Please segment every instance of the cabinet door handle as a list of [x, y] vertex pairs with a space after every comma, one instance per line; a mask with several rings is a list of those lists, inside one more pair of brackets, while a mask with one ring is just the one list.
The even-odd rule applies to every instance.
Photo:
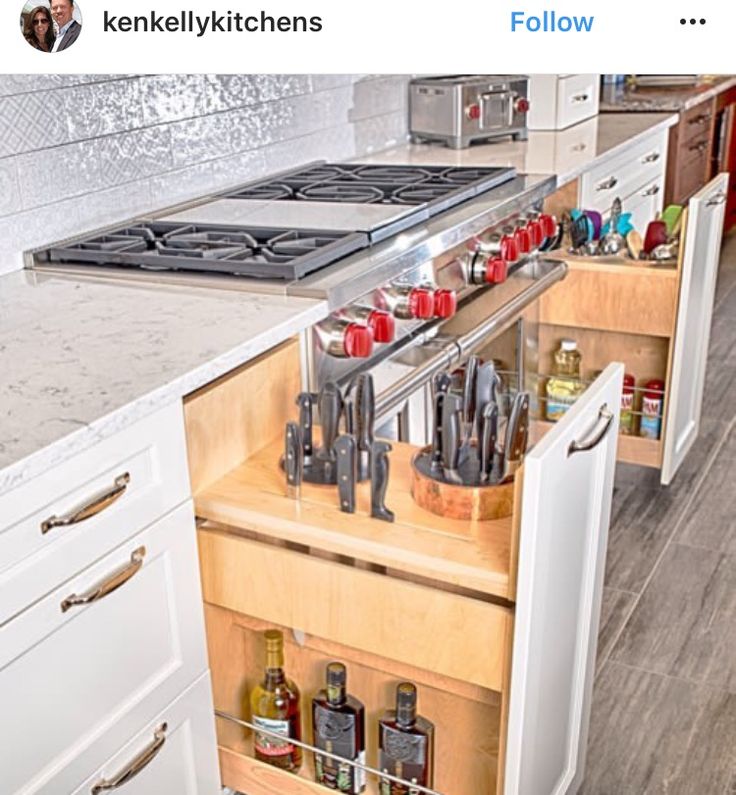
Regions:
[[710, 114], [701, 114], [688, 121], [688, 124], [693, 125], [700, 125], [704, 124], [710, 120], [711, 116]]
[[112, 487], [100, 494], [96, 494], [81, 506], [60, 517], [53, 515], [41, 523], [42, 535], [57, 527], [73, 525], [81, 522], [99, 513], [117, 501], [126, 492], [130, 479], [130, 474], [126, 472], [116, 477]]
[[602, 182], [597, 186], [597, 190], [600, 191], [605, 190], [609, 190], [613, 188], [618, 184], [618, 180], [614, 177], [610, 177], [610, 178]]
[[582, 103], [588, 101], [589, 97], [588, 93], [581, 93], [583, 94], [573, 95], [570, 100], [574, 103]]
[[650, 163], [655, 162], [659, 159], [660, 155], [658, 152], [653, 152], [643, 158], [642, 163]]
[[118, 789], [124, 785], [149, 765], [162, 749], [166, 740], [167, 723], [163, 722], [155, 731], [152, 743], [126, 765], [122, 771], [112, 778], [99, 780], [91, 789], [91, 795], [97, 795], [102, 792]]
[[660, 189], [660, 185], [653, 185], [643, 192], [642, 195], [646, 197], [656, 195]]
[[727, 199], [726, 193], [720, 192], [709, 198], [706, 202], [706, 206], [716, 206], [724, 203]]
[[613, 413], [609, 411], [606, 403], [599, 409], [599, 420], [603, 420], [600, 428], [592, 434], [590, 438], [581, 442], [572, 441], [568, 448], [568, 458], [575, 453], [588, 451], [596, 447], [606, 435], [612, 425], [614, 417]]
[[571, 151], [579, 151], [581, 152], [586, 150], [587, 148], [587, 144], [583, 142], [576, 144], [571, 147]]
[[688, 147], [689, 151], [694, 151], [701, 152], [706, 150], [708, 146], [708, 141], [703, 141], [699, 143]]
[[119, 588], [129, 580], [141, 569], [146, 552], [145, 547], [139, 547], [131, 553], [130, 563], [123, 568], [115, 572], [98, 585], [82, 594], [72, 594], [61, 602], [61, 611], [65, 612], [72, 607], [83, 605], [98, 601]]

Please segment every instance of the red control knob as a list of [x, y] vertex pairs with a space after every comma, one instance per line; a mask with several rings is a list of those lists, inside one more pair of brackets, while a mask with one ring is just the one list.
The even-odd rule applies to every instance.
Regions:
[[514, 236], [521, 254], [526, 254], [530, 252], [532, 247], [531, 238], [528, 228], [520, 228], [515, 231]]
[[368, 357], [372, 354], [373, 348], [373, 334], [370, 328], [356, 323], [350, 323], [345, 330], [344, 341], [345, 352], [349, 357], [362, 358]]
[[447, 289], [437, 289], [434, 295], [434, 316], [440, 318], [446, 319], [451, 317], [455, 314], [457, 306], [457, 300], [455, 291]]
[[520, 247], [516, 238], [510, 235], [505, 235], [501, 238], [500, 245], [500, 255], [506, 262], [515, 262], [520, 257]]
[[424, 288], [413, 288], [410, 293], [409, 298], [409, 309], [412, 317], [420, 319], [428, 319], [434, 317], [434, 296], [432, 290]]
[[380, 310], [372, 310], [368, 316], [367, 322], [369, 327], [373, 333], [374, 342], [383, 343], [393, 342], [395, 335], [395, 322], [394, 318], [390, 313]]
[[529, 232], [532, 248], [538, 248], [542, 243], [545, 236], [543, 233], [542, 226], [539, 220], [530, 220], [527, 224], [526, 228]]
[[485, 279], [486, 283], [492, 283], [496, 284], [504, 282], [506, 280], [508, 273], [508, 264], [506, 260], [500, 257], [493, 257], [488, 260], [486, 264]]
[[523, 97], [519, 97], [521, 98], [517, 98], [514, 104], [514, 110], [519, 113], [527, 113], [530, 108], [530, 103], [528, 99]]
[[547, 214], [540, 214], [538, 220], [541, 226], [543, 234], [545, 238], [553, 238], [557, 233], [558, 229], [557, 222], [554, 216]]
[[479, 120], [481, 113], [480, 105], [476, 103], [471, 105], [466, 108], [466, 114], [469, 120]]

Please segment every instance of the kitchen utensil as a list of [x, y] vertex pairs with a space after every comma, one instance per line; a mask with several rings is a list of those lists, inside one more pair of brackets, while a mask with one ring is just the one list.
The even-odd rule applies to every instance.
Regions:
[[460, 461], [464, 460], [468, 455], [470, 447], [470, 441], [475, 423], [476, 409], [476, 387], [478, 370], [480, 365], [480, 361], [479, 357], [475, 355], [471, 355], [466, 362], [463, 384], [463, 427], [462, 432], [463, 436], [460, 454]]
[[340, 510], [347, 513], [354, 513], [356, 502], [357, 462], [357, 446], [355, 437], [349, 434], [340, 435], [335, 441], [334, 448], [337, 460], [337, 480]]
[[603, 225], [601, 213], [595, 210], [585, 210], [584, 213], [590, 222], [591, 236], [592, 240], [597, 240], [601, 237], [602, 223]]
[[626, 248], [626, 242], [623, 236], [617, 232], [610, 232], [602, 238], [599, 248], [599, 253], [606, 255], [614, 255], [618, 254]]
[[520, 392], [516, 395], [506, 430], [504, 452], [503, 481], [507, 481], [513, 478], [514, 473], [518, 470], [526, 450], [528, 439], [529, 415], [530, 396], [528, 392]]
[[460, 482], [460, 477], [458, 472], [459, 458], [459, 446], [461, 437], [462, 397], [449, 392], [445, 397], [443, 405], [442, 430], [442, 461], [445, 477], [452, 482]]
[[343, 409], [345, 433], [356, 436], [357, 432], [357, 399], [358, 385], [354, 379], [349, 385], [345, 392], [343, 400]]
[[302, 392], [297, 396], [296, 403], [299, 408], [299, 422], [304, 466], [310, 464], [313, 456], [312, 425], [313, 421], [312, 414], [312, 395], [308, 392]]
[[443, 412], [443, 406], [446, 395], [444, 392], [438, 392], [434, 395], [433, 402], [433, 433], [430, 466], [433, 471], [441, 471], [443, 459], [443, 436], [442, 432]]
[[679, 244], [677, 240], [668, 243], [657, 245], [649, 254], [650, 259], [657, 261], [664, 261], [677, 259]]
[[498, 405], [494, 402], [490, 402], [484, 407], [482, 418], [482, 431], [479, 437], [480, 473], [480, 478], [482, 482], [488, 482], [492, 480], [493, 469], [497, 437], [498, 425]]
[[588, 240], [582, 248], [581, 251], [587, 256], [597, 256], [600, 252], [601, 245], [599, 240]]
[[491, 402], [497, 403], [497, 393], [500, 382], [500, 378], [497, 373], [493, 362], [489, 361], [480, 366], [476, 378], [476, 396], [475, 400], [477, 424], [476, 431], [476, 436], [479, 440], [482, 432], [482, 419], [485, 406]]
[[303, 444], [298, 423], [288, 422], [286, 426], [285, 437], [284, 466], [287, 488], [287, 496], [292, 499], [299, 500], [302, 478], [303, 456]]
[[637, 231], [632, 229], [626, 236], [626, 244], [628, 252], [631, 258], [635, 260], [638, 260], [642, 251], [643, 243], [640, 233]]
[[432, 394], [435, 395], [440, 392], [447, 393], [450, 389], [452, 385], [452, 377], [450, 373], [446, 371], [442, 371], [435, 374], [432, 379]]
[[374, 438], [375, 408], [375, 398], [373, 376], [369, 373], [361, 373], [357, 379], [357, 394], [356, 399], [357, 413], [356, 418], [357, 422], [355, 431], [357, 439], [358, 451], [358, 480], [364, 480], [370, 476], [370, 453]]
[[657, 219], [648, 223], [645, 234], [643, 250], [647, 255], [654, 250], [654, 248], [667, 242], [667, 227], [664, 221]]
[[338, 434], [339, 424], [342, 411], [342, 399], [338, 386], [333, 382], [326, 382], [320, 394], [318, 399], [322, 437], [322, 444], [315, 456], [322, 461], [334, 462], [335, 458], [333, 447], [334, 442]]
[[371, 517], [390, 522], [394, 522], [395, 514], [385, 506], [385, 497], [387, 489], [390, 471], [388, 453], [393, 449], [389, 443], [382, 441], [375, 441], [372, 445], [370, 454], [371, 466]]
[[593, 223], [584, 210], [574, 209], [570, 212], [574, 223], [576, 222], [580, 224], [581, 232], [583, 223], [584, 221], [586, 232], [586, 237], [585, 242], [593, 239], [594, 229]]
[[571, 222], [570, 228], [571, 246], [574, 251], [581, 249], [587, 241], [589, 236], [589, 221], [582, 213], [575, 218]]
[[678, 234], [681, 222], [683, 207], [679, 205], [669, 205], [662, 211], [661, 219], [666, 224], [668, 235], [673, 236]]
[[540, 247], [540, 251], [548, 251], [555, 250], [561, 247], [563, 239], [568, 230], [569, 222], [569, 216], [563, 215], [560, 219], [557, 225], [557, 230], [555, 236], [546, 239]]

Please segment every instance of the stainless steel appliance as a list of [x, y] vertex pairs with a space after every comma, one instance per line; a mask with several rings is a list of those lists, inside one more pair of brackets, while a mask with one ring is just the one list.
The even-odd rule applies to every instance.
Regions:
[[[565, 274], [565, 263], [544, 260], [541, 253], [556, 235], [556, 220], [540, 212], [543, 199], [554, 190], [554, 177], [516, 176], [513, 169], [467, 169], [405, 166], [389, 168], [350, 164], [319, 164], [246, 186], [188, 208], [49, 247], [35, 254], [35, 266], [69, 273], [195, 283], [220, 288], [271, 292], [327, 300], [331, 315], [302, 334], [305, 390], [316, 393], [330, 380], [344, 387], [359, 374], [370, 369], [377, 385], [377, 419], [389, 422], [392, 435], [416, 442], [427, 442], [429, 382], [434, 372], [451, 367], [518, 322], [539, 295]], [[533, 362], [533, 322], [511, 333], [516, 341], [510, 366], [519, 387]]]
[[518, 140], [526, 140], [529, 105], [528, 78], [522, 75], [507, 76], [493, 75], [459, 75], [415, 79], [410, 82], [410, 130], [415, 141], [440, 141], [455, 149], [466, 148], [473, 142], [509, 135]]

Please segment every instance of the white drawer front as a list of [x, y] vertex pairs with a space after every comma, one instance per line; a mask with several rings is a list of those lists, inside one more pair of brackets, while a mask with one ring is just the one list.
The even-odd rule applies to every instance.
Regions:
[[667, 150], [667, 133], [665, 132], [639, 143], [627, 152], [586, 173], [581, 177], [580, 202], [583, 209], [594, 209], [604, 212], [609, 209], [614, 198], [631, 196], [641, 187], [651, 183], [664, 175]]
[[564, 129], [597, 114], [599, 105], [599, 74], [576, 74], [560, 78], [557, 83], [557, 129]]
[[[121, 795], [219, 795], [220, 787], [212, 699], [209, 676], [205, 674], [172, 704], [167, 707], [138, 734], [74, 791], [73, 795], [90, 795], [97, 785], [118, 779], [128, 771], [137, 767], [140, 771], [120, 788]], [[145, 754], [151, 759], [146, 764], [141, 760]]]
[[[0, 498], [0, 625], [188, 498], [190, 493], [181, 403], [177, 402], [151, 415]], [[98, 513], [68, 525], [43, 526], [50, 519], [67, 520], [85, 506], [93, 505], [97, 499], [97, 505], [105, 505]], [[117, 480], [119, 496], [106, 504], [101, 495], [112, 492]]]
[[648, 223], [655, 219], [656, 213], [662, 209], [664, 192], [664, 179], [660, 178], [656, 181], [639, 189], [624, 202], [624, 212], [630, 212], [632, 216], [631, 221], [635, 228], [643, 237]]
[[[166, 705], [207, 668], [201, 597], [192, 504], [188, 502], [66, 583], [0, 630], [0, 734], [3, 738], [3, 756], [13, 763], [4, 767], [2, 793], [41, 793], [53, 778], [58, 784], [47, 791], [69, 792], [79, 779], [59, 777], [60, 768], [72, 777], [78, 763], [87, 772], [105, 759], [94, 759], [94, 743], [113, 726], [121, 727], [125, 739]], [[125, 568], [129, 577], [115, 590], [92, 603], [69, 606], [75, 596], [87, 596]], [[130, 564], [136, 555], [143, 563], [136, 569]]]

